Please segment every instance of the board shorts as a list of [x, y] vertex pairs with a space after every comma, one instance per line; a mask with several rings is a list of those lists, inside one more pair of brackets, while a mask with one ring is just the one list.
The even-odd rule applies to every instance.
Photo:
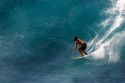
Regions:
[[85, 51], [85, 50], [87, 46], [87, 44], [85, 42], [84, 44], [80, 46], [80, 49], [84, 51]]

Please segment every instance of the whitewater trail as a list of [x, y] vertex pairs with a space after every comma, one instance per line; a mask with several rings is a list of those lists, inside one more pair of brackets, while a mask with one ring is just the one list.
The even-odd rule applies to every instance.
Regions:
[[[125, 0], [117, 0], [117, 2], [114, 1], [111, 1], [112, 2], [112, 7], [104, 11], [105, 12], [105, 14], [109, 14], [109, 17], [107, 19], [103, 21], [99, 25], [102, 25], [103, 28], [107, 28], [108, 27], [108, 30], [105, 32], [105, 34], [103, 35], [103, 37], [100, 38], [98, 37], [99, 36], [99, 34], [96, 35], [96, 37], [91, 41], [88, 43], [88, 46], [89, 48], [91, 47], [91, 49], [89, 49], [90, 56], [88, 56], [88, 58], [95, 59], [96, 61], [97, 59], [105, 59], [106, 58], [108, 59], [108, 62], [117, 62], [119, 59], [121, 57], [119, 56], [119, 52], [118, 53], [119, 49], [117, 48], [117, 44], [119, 44], [121, 41], [119, 41], [123, 39], [123, 37], [125, 37], [124, 31], [123, 32], [119, 32], [119, 33], [114, 32], [117, 30], [120, 29], [120, 26], [121, 26], [124, 20], [123, 15], [124, 15], [124, 10], [125, 10]], [[112, 34], [115, 33], [115, 35]], [[108, 27], [109, 25], [110, 27]], [[121, 36], [121, 35], [123, 35]], [[110, 38], [109, 38], [110, 37]], [[117, 49], [116, 48], [117, 48]]]

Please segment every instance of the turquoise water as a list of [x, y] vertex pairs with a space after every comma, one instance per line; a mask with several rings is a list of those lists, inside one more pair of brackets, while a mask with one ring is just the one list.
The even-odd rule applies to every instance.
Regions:
[[[124, 66], [125, 58], [124, 56], [125, 52], [124, 50], [125, 44], [124, 45], [125, 39], [124, 17], [125, 1], [123, 0], [64, 0], [7, 0], [1, 0], [0, 3], [0, 83], [125, 83], [125, 68]], [[72, 57], [76, 57], [80, 54], [74, 51], [72, 37], [75, 35], [79, 36], [82, 39], [86, 40], [88, 45], [87, 50], [89, 55], [85, 57], [88, 59], [82, 60], [72, 61]]]

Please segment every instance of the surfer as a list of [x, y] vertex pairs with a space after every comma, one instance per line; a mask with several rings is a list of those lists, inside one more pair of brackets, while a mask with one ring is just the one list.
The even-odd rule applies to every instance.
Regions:
[[87, 46], [87, 43], [76, 36], [74, 36], [73, 39], [75, 43], [75, 52], [77, 48], [80, 53], [82, 57], [83, 55], [84, 57], [84, 54], [88, 55], [87, 54], [85, 50]]

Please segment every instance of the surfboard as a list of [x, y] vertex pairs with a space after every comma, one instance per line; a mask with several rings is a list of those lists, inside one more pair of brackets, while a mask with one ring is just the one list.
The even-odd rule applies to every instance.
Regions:
[[85, 58], [85, 56], [78, 56], [80, 57], [76, 57], [71, 60], [77, 60]]

